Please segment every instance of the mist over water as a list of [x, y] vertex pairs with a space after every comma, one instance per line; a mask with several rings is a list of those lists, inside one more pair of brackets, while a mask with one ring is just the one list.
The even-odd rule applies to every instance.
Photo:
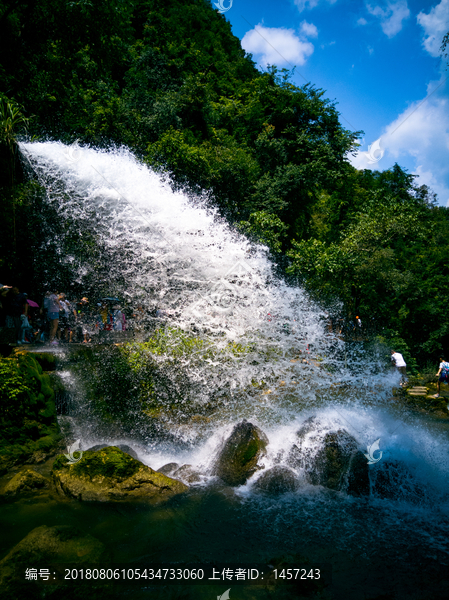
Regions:
[[[421, 491], [412, 492], [402, 501], [376, 498], [358, 499], [305, 483], [304, 474], [296, 473], [303, 483], [298, 492], [271, 501], [253, 492], [258, 473], [236, 492], [247, 509], [248, 522], [256, 518], [260, 525], [276, 512], [272, 530], [299, 532], [309, 542], [320, 531], [321, 547], [327, 540], [342, 548], [362, 549], [366, 556], [376, 552], [380, 540], [398, 552], [409, 535], [417, 544], [420, 535], [426, 537], [427, 552], [440, 551], [447, 554], [448, 525], [440, 520], [449, 508], [447, 479], [449, 475], [448, 428], [428, 419], [406, 414], [395, 405], [390, 393], [399, 376], [385, 369], [385, 357], [361, 343], [346, 344], [327, 329], [327, 314], [300, 289], [276, 277], [266, 248], [255, 245], [233, 230], [202, 200], [172, 190], [169, 185], [124, 149], [103, 151], [51, 142], [20, 145], [59, 216], [73, 224], [72, 232], [93, 236], [99, 252], [94, 262], [61, 252], [61, 263], [72, 268], [73, 280], [87, 290], [94, 284], [100, 295], [116, 296], [148, 311], [164, 310], [169, 314], [159, 325], [175, 327], [200, 337], [221, 353], [217, 360], [202, 351], [185, 357], [183, 367], [192, 401], [201, 405], [216, 397], [226, 398], [210, 423], [172, 423], [173, 432], [185, 444], [160, 444], [158, 440], [133, 443], [112, 432], [109, 443], [131, 443], [142, 461], [156, 469], [169, 462], [190, 463], [206, 474], [199, 485], [207, 486], [211, 480], [207, 476], [218, 447], [243, 417], [262, 428], [270, 440], [264, 467], [283, 464], [300, 426], [309, 416], [318, 416], [321, 434], [345, 428], [364, 449], [380, 437], [383, 457], [378, 465], [370, 466], [370, 478], [388, 460], [402, 461]], [[75, 419], [75, 429], [85, 448], [100, 441], [95, 424]], [[229, 349], [237, 343], [246, 349], [240, 354]], [[170, 357], [161, 355], [156, 359], [170, 367]], [[308, 515], [307, 525], [300, 526], [300, 516]], [[315, 442], [312, 438], [305, 440], [312, 450]], [[251, 383], [264, 381], [260, 390]]]

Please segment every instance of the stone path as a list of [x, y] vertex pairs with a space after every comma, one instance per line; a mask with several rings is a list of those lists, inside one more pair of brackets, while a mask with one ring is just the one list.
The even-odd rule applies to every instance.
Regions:
[[412, 396], [419, 396], [423, 397], [427, 396], [428, 392], [426, 387], [422, 386], [416, 386], [412, 388], [410, 388], [407, 392], [408, 394]]

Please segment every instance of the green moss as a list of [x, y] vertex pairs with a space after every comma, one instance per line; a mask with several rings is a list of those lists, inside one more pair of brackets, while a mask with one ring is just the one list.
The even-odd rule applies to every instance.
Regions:
[[243, 462], [246, 463], [253, 459], [256, 455], [259, 450], [259, 442], [254, 439], [251, 439], [249, 443], [245, 449], [243, 455]]
[[68, 468], [73, 469], [74, 474], [91, 479], [98, 476], [121, 480], [131, 477], [139, 470], [141, 463], [122, 451], [116, 447], [108, 447], [98, 451], [84, 451], [82, 457], [75, 465], [70, 465], [65, 455], [59, 455], [56, 459], [52, 467], [56, 471]]
[[32, 356], [37, 362], [43, 371], [55, 371], [57, 364], [57, 358], [53, 355], [46, 352], [38, 353], [32, 352]]
[[220, 453], [214, 468], [215, 473], [229, 485], [242, 485], [257, 469], [257, 463], [260, 457], [264, 455], [268, 441], [264, 433], [258, 428], [252, 424], [245, 421], [236, 425]]

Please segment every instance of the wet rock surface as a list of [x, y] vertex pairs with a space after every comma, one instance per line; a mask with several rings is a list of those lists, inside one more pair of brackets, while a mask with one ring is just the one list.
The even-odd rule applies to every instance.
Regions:
[[172, 473], [173, 478], [178, 479], [188, 484], [192, 484], [197, 483], [201, 481], [201, 475], [192, 465], [186, 464], [181, 467]]
[[356, 496], [368, 495], [370, 489], [368, 467], [367, 461], [360, 449], [354, 437], [342, 429], [335, 431], [326, 431], [319, 419], [315, 417], [309, 417], [297, 432], [298, 443], [293, 445], [286, 462], [294, 469], [304, 469], [308, 481], [314, 485], [319, 485], [338, 491], [343, 491]]
[[272, 496], [276, 496], [295, 491], [299, 488], [299, 482], [294, 472], [287, 467], [281, 466], [275, 466], [262, 474], [257, 480], [254, 485], [254, 488], [258, 491]]
[[369, 468], [366, 457], [362, 451], [358, 450], [351, 457], [349, 467], [346, 478], [346, 489], [347, 493], [353, 496], [367, 496], [370, 492], [370, 487]]
[[256, 426], [246, 421], [244, 421], [235, 426], [230, 436], [225, 443], [219, 454], [213, 469], [213, 474], [218, 476], [227, 484], [233, 486], [243, 485], [260, 467], [259, 460], [265, 455], [268, 439], [264, 433]]
[[159, 468], [157, 471], [166, 475], [170, 475], [174, 473], [180, 466], [178, 463], [172, 462], [174, 463], [168, 463]]
[[49, 597], [50, 588], [53, 593], [52, 597], [64, 598], [63, 591], [69, 587], [62, 585], [57, 586], [36, 588], [36, 585], [17, 577], [18, 573], [25, 573], [26, 568], [48, 568], [52, 564], [76, 564], [83, 565], [108, 561], [110, 557], [104, 544], [92, 536], [83, 532], [77, 528], [65, 525], [50, 527], [44, 525], [34, 529], [11, 550], [0, 562], [0, 592], [3, 599], [8, 600], [30, 598], [44, 598]]
[[70, 466], [65, 456], [58, 456], [53, 466], [52, 473], [52, 480], [58, 492], [62, 495], [84, 501], [134, 501], [154, 503], [162, 502], [177, 494], [185, 492], [188, 488], [185, 484], [180, 481], [173, 479], [144, 465], [116, 447], [111, 446], [97, 451], [86, 451], [79, 462]]
[[30, 469], [27, 469], [18, 473], [8, 482], [3, 491], [3, 496], [15, 496], [32, 492], [42, 489], [50, 487], [50, 481], [35, 471]]

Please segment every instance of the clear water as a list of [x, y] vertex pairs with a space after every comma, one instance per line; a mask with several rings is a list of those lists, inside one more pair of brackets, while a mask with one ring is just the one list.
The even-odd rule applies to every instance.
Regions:
[[[384, 351], [358, 343], [346, 344], [328, 330], [326, 312], [311, 301], [302, 289], [277, 278], [265, 248], [252, 245], [240, 234], [230, 229], [203, 200], [172, 191], [166, 182], [143, 166], [126, 150], [101, 151], [53, 142], [24, 144], [20, 147], [47, 190], [49, 204], [72, 226], [60, 236], [61, 262], [71, 268], [74, 280], [90, 290], [93, 282], [101, 294], [123, 298], [143, 310], [142, 332], [153, 325], [155, 309], [168, 313], [162, 322], [199, 336], [222, 354], [215, 360], [200, 353], [186, 358], [182, 367], [187, 393], [199, 405], [221, 395], [226, 397], [210, 423], [172, 421], [174, 443], [162, 445], [157, 439], [130, 439], [111, 429], [106, 443], [127, 443], [135, 448], [141, 460], [156, 469], [169, 462], [192, 465], [204, 475], [182, 501], [144, 514], [125, 507], [126, 519], [107, 508], [78, 507], [98, 538], [117, 542], [117, 554], [134, 559], [156, 555], [173, 560], [227, 560], [230, 555], [248, 562], [294, 553], [333, 563], [335, 578], [334, 597], [371, 598], [394, 591], [396, 598], [426, 598], [426, 591], [447, 590], [447, 582], [433, 588], [440, 567], [449, 567], [449, 487], [448, 423], [407, 413], [391, 398], [391, 388], [398, 383], [398, 376], [385, 368]], [[398, 499], [378, 498], [374, 493], [367, 499], [358, 499], [307, 484], [301, 472], [299, 491], [272, 500], [256, 493], [253, 486], [260, 472], [238, 489], [221, 488], [209, 473], [218, 448], [242, 417], [260, 426], [270, 439], [264, 467], [283, 464], [300, 426], [311, 415], [319, 416], [321, 434], [343, 428], [355, 437], [363, 449], [380, 437], [381, 461], [369, 467], [373, 483], [383, 461], [398, 460], [408, 468], [407, 493]], [[83, 448], [105, 441], [104, 429], [87, 419], [79, 389], [78, 412], [72, 415], [73, 433], [82, 440]], [[96, 236], [98, 264], [67, 253], [66, 238], [74, 232]], [[164, 540], [156, 551], [148, 541], [155, 529]], [[230, 343], [242, 344], [247, 350], [239, 356], [230, 351]], [[168, 368], [171, 360], [169, 355], [156, 358]], [[99, 514], [105, 514], [105, 529], [98, 524]], [[318, 441], [312, 437], [306, 441], [312, 450]], [[255, 391], [252, 381], [266, 383]], [[52, 521], [43, 506], [39, 514]]]

